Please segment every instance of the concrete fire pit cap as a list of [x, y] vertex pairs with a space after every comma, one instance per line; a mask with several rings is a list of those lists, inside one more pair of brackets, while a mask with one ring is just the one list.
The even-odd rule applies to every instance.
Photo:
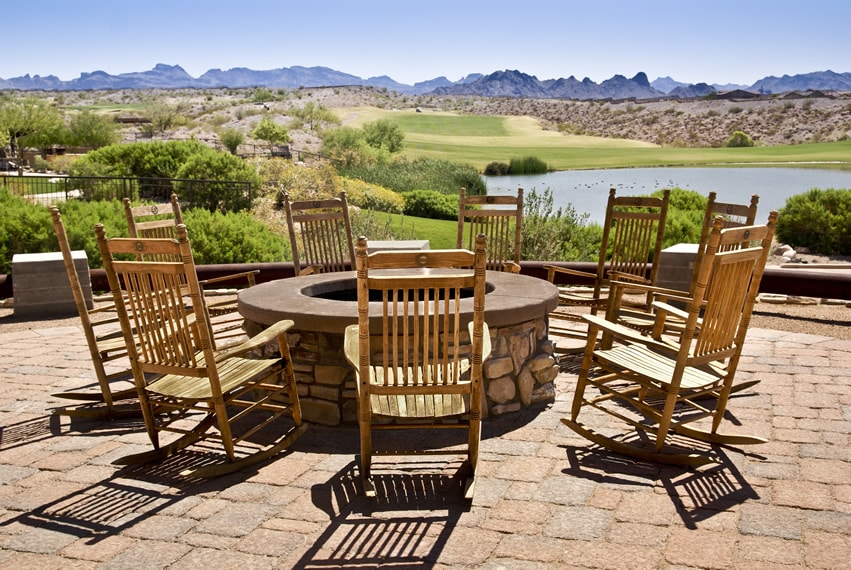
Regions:
[[[239, 293], [238, 310], [245, 319], [261, 326], [268, 326], [282, 319], [292, 319], [295, 324], [294, 329], [329, 333], [342, 333], [347, 325], [357, 324], [356, 277], [354, 272], [340, 272], [296, 277], [267, 282], [244, 290]], [[544, 279], [502, 272], [488, 271], [486, 281], [485, 320], [491, 328], [508, 326], [544, 317], [558, 305], [558, 288]], [[473, 301], [472, 297], [462, 300], [462, 318], [471, 318]], [[346, 297], [350, 290], [352, 295], [348, 301], [330, 297]]]

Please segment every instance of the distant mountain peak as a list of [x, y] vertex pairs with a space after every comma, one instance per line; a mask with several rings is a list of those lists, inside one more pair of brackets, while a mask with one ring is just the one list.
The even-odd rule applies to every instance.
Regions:
[[768, 76], [748, 87], [739, 85], [709, 85], [705, 83], [689, 84], [678, 82], [667, 75], [650, 82], [645, 72], [638, 72], [631, 78], [618, 74], [598, 84], [586, 76], [579, 82], [572, 74], [567, 78], [540, 80], [536, 77], [516, 69], [495, 71], [489, 74], [473, 73], [453, 82], [443, 76], [410, 85], [402, 84], [385, 75], [365, 79], [326, 67], [318, 66], [311, 67], [299, 66], [257, 71], [242, 66], [229, 69], [212, 68], [195, 79], [179, 65], [157, 63], [152, 70], [113, 75], [101, 70], [81, 73], [78, 79], [63, 81], [52, 75], [46, 77], [26, 75], [9, 79], [0, 79], [0, 89], [37, 90], [74, 90], [174, 88], [262, 87], [277, 88], [326, 87], [356, 85], [390, 89], [403, 94], [420, 95], [425, 94], [528, 98], [596, 99], [650, 99], [662, 97], [701, 97], [716, 91], [730, 91], [738, 89], [767, 94], [795, 91], [851, 91], [851, 73], [837, 73], [831, 70], [782, 77]]

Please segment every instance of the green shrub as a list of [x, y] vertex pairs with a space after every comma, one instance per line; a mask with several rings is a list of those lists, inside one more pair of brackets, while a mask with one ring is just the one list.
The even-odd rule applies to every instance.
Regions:
[[547, 261], [589, 261], [596, 260], [602, 238], [602, 227], [597, 224], [587, 224], [588, 213], [579, 215], [570, 204], [553, 212], [553, 199], [551, 189], [547, 188], [543, 193], [538, 194], [533, 187], [524, 197], [524, 212], [522, 238], [521, 259]]
[[825, 255], [851, 255], [851, 189], [831, 189], [823, 190], [815, 188], [806, 193], [793, 196], [787, 199], [784, 207], [780, 210], [776, 230], [776, 236], [779, 241], [795, 247], [807, 248], [810, 252]]
[[12, 195], [3, 186], [0, 190], [0, 210], [4, 213], [0, 217], [0, 273], [7, 274], [11, 272], [12, 259], [15, 254], [50, 251], [50, 239], [53, 234], [49, 212], [43, 207], [32, 204], [21, 198]]
[[[103, 266], [102, 259], [97, 243], [94, 231], [94, 226], [99, 223], [103, 224], [107, 237], [111, 238], [120, 237], [128, 237], [129, 233], [122, 202], [116, 200], [92, 201], [70, 201], [58, 205], [72, 250], [85, 250], [90, 268], [99, 268]], [[51, 236], [51, 251], [58, 251], [58, 243], [51, 225], [48, 226]]]
[[491, 176], [497, 176], [508, 175], [510, 172], [510, 165], [507, 163], [494, 161], [485, 166], [484, 175]]
[[746, 147], [753, 147], [754, 143], [750, 136], [745, 133], [741, 131], [735, 131], [727, 140], [723, 146], [733, 148]]
[[404, 215], [410, 216], [436, 219], [453, 220], [457, 220], [459, 208], [459, 201], [458, 197], [454, 197], [443, 193], [431, 190], [415, 190], [410, 192], [406, 192], [402, 194], [405, 201]]
[[362, 209], [394, 213], [403, 213], [405, 206], [405, 198], [401, 195], [386, 188], [359, 180], [340, 177], [340, 186], [347, 194], [348, 204]]
[[[251, 165], [228, 153], [217, 151], [195, 140], [185, 141], [154, 142], [110, 145], [90, 152], [72, 164], [70, 173], [75, 176], [116, 176], [144, 178], [177, 178], [248, 182], [257, 187], [260, 180]], [[249, 207], [247, 195], [226, 189], [209, 190], [207, 195], [195, 196], [184, 184], [171, 190], [178, 191], [185, 198], [191, 195], [196, 205], [201, 205], [210, 209], [221, 208], [236, 211]], [[86, 196], [91, 199], [98, 196]]]
[[[197, 265], [285, 261], [292, 259], [288, 239], [271, 231], [264, 224], [245, 212], [233, 213], [211, 212], [201, 207], [183, 210], [184, 220], [188, 228], [195, 261]], [[0, 273], [10, 273], [13, 254], [21, 253], [39, 253], [59, 250], [48, 208], [10, 195], [5, 189], [0, 188], [0, 208], [5, 213], [0, 218]], [[95, 224], [103, 223], [107, 237], [128, 237], [128, 229], [122, 203], [116, 200], [95, 202], [69, 201], [59, 205], [71, 250], [85, 250], [90, 268], [99, 268], [103, 266], [94, 231]]]
[[[663, 240], [663, 249], [679, 243], [699, 243], [703, 220], [707, 202], [707, 198], [698, 192], [674, 187], [670, 192], [669, 205]], [[651, 196], [662, 198], [663, 190], [652, 192]]]
[[530, 156], [529, 157], [517, 158], [519, 159], [511, 158], [509, 166], [509, 173], [512, 175], [521, 175], [540, 174], [547, 173], [549, 169], [546, 163], [536, 157]]
[[355, 178], [390, 189], [400, 193], [426, 188], [447, 194], [457, 195], [461, 187], [466, 188], [469, 195], [483, 195], [487, 193], [485, 182], [473, 166], [439, 159], [423, 158], [411, 160], [403, 157], [368, 165], [342, 165], [337, 168], [341, 175], [350, 178]]
[[174, 187], [179, 196], [191, 197], [193, 207], [202, 207], [211, 211], [218, 210], [237, 212], [250, 209], [251, 205], [249, 195], [245, 187], [226, 184], [213, 184], [193, 185], [190, 180], [228, 181], [247, 182], [257, 189], [260, 185], [260, 178], [250, 164], [231, 154], [213, 151], [194, 154], [188, 157], [177, 173], [178, 181]]
[[288, 238], [274, 233], [250, 214], [245, 212], [232, 212], [225, 214], [221, 212], [211, 212], [202, 208], [194, 208], [184, 212], [184, 220], [187, 226], [195, 264], [220, 264], [278, 262], [292, 259]]
[[311, 165], [298, 164], [281, 158], [274, 158], [259, 161], [257, 166], [261, 182], [259, 194], [267, 199], [274, 199], [276, 208], [283, 209], [283, 195], [289, 193], [291, 201], [322, 199], [338, 195], [341, 189], [340, 180], [333, 166], [324, 162]]

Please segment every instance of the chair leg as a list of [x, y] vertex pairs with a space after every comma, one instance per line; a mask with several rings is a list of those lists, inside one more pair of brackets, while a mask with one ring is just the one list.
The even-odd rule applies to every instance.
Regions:
[[587, 383], [587, 379], [589, 374], [593, 356], [593, 347], [586, 349], [581, 366], [579, 375], [577, 379], [571, 411], [571, 420], [576, 421], [580, 412], [584, 399], [584, 394]]
[[464, 490], [464, 498], [467, 500], [472, 500], [474, 495], [475, 489], [476, 477], [479, 449], [481, 438], [481, 421], [479, 416], [475, 413], [475, 417], [471, 417], [468, 435], [468, 460], [470, 473], [466, 480]]
[[371, 476], [371, 471], [372, 451], [370, 417], [360, 418], [360, 466], [365, 497], [376, 497], [376, 491]]
[[222, 443], [226, 453], [229, 462], [235, 462], [235, 454], [233, 438], [230, 421], [226, 407], [222, 401], [214, 402], [214, 413], [216, 417]]
[[670, 428], [673, 414], [677, 401], [677, 395], [674, 393], [667, 393], [663, 410], [658, 418], [658, 427], [656, 435], [656, 445], [655, 443], [656, 453], [661, 452], [665, 442], [668, 430]]

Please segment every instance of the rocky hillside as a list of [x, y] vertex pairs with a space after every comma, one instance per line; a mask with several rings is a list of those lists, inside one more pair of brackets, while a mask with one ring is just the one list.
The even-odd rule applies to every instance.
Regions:
[[735, 130], [746, 132], [757, 143], [772, 145], [844, 140], [851, 136], [851, 93], [832, 97], [806, 97], [791, 95], [773, 98], [694, 100], [603, 102], [585, 101], [478, 99], [470, 103], [470, 113], [496, 115], [529, 115], [539, 118], [546, 127], [569, 133], [633, 139], [669, 146], [700, 147], [720, 147]]
[[[234, 128], [248, 135], [267, 109], [284, 125], [292, 123], [288, 113], [292, 108], [310, 102], [333, 109], [364, 105], [387, 109], [422, 108], [474, 114], [531, 116], [538, 119], [544, 128], [566, 133], [633, 139], [670, 146], [711, 147], [722, 145], [735, 130], [742, 130], [760, 144], [772, 145], [844, 140], [851, 136], [851, 93], [805, 97], [792, 95], [746, 99], [698, 99], [637, 102], [585, 101], [525, 98], [494, 98], [475, 96], [408, 96], [388, 89], [364, 87], [336, 87], [278, 91], [274, 100], [259, 104], [253, 100], [254, 89], [202, 89], [85, 91], [67, 93], [41, 92], [37, 96], [51, 99], [64, 106], [136, 106], [141, 109], [150, 101], [162, 102], [178, 109], [183, 119], [167, 134], [168, 138], [196, 138], [214, 142], [221, 128]], [[317, 132], [291, 128], [292, 148], [316, 153], [322, 144]], [[126, 125], [125, 141], [141, 140], [138, 126]], [[263, 142], [247, 140], [250, 144]]]

